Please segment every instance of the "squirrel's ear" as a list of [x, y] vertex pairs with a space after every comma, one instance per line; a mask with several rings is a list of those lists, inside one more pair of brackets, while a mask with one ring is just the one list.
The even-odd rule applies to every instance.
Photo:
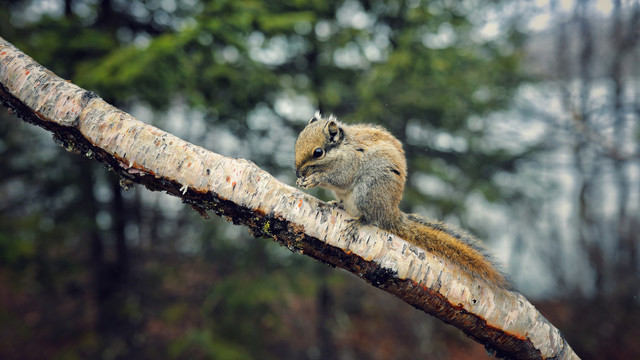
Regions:
[[344, 130], [333, 120], [329, 120], [324, 129], [324, 133], [326, 138], [329, 143], [339, 143], [344, 137]]
[[317, 111], [316, 111], [313, 117], [309, 120], [308, 125], [313, 123], [323, 118], [319, 110]]

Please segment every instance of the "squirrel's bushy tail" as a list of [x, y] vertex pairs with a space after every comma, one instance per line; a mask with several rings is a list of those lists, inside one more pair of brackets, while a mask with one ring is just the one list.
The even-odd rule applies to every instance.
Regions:
[[487, 283], [511, 290], [512, 286], [509, 280], [499, 269], [476, 238], [469, 234], [440, 222], [428, 220], [411, 214], [402, 214], [403, 218], [402, 225], [397, 231], [397, 235], [432, 253], [437, 254], [461, 267], [474, 277], [483, 280]]

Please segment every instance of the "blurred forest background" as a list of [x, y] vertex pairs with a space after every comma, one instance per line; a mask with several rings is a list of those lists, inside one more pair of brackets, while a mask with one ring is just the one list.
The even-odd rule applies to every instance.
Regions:
[[[294, 184], [293, 147], [296, 135], [317, 108], [347, 121], [383, 124], [405, 143], [411, 172], [402, 208], [460, 226], [479, 236], [504, 265], [518, 287], [565, 336], [582, 359], [640, 359], [640, 284], [638, 252], [640, 225], [640, 3], [636, 0], [533, 1], [309, 0], [5, 0], [0, 3], [0, 35], [58, 75], [88, 89], [144, 121], [223, 155], [250, 159], [288, 184]], [[63, 151], [44, 130], [27, 125], [2, 109], [0, 121], [0, 359], [476, 359], [488, 357], [483, 348], [452, 328], [345, 272], [327, 267], [216, 218], [207, 221], [176, 199], [141, 188], [124, 191], [115, 176], [93, 161]], [[330, 195], [318, 190], [312, 194], [328, 200]]]

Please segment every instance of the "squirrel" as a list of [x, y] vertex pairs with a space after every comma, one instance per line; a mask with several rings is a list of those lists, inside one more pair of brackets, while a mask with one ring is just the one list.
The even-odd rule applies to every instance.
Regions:
[[399, 207], [403, 195], [407, 174], [407, 164], [402, 143], [383, 127], [369, 124], [346, 125], [332, 115], [324, 119], [317, 111], [296, 139], [295, 152], [296, 184], [305, 189], [319, 186], [333, 191], [338, 201], [334, 203], [356, 218], [352, 224], [371, 224], [398, 236], [461, 267], [474, 278], [511, 291], [512, 287], [507, 278], [496, 266], [475, 237], [437, 221], [427, 220], [416, 215], [403, 213]]

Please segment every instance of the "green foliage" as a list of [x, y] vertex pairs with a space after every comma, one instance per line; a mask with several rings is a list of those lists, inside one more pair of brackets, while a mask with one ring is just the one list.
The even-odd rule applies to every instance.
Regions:
[[185, 47], [192, 38], [187, 34], [165, 34], [157, 37], [143, 52], [134, 46], [126, 47], [113, 52], [102, 59], [98, 67], [93, 64], [84, 66], [79, 69], [77, 82], [80, 86], [95, 89], [104, 97], [115, 99], [125, 99], [133, 97], [143, 98], [153, 106], [159, 108], [166, 108], [170, 98], [183, 82], [194, 65], [184, 51]]
[[22, 49], [32, 57], [63, 78], [75, 80], [77, 69], [87, 66], [92, 66], [97, 61], [118, 46], [114, 35], [82, 24], [75, 18], [53, 18], [45, 15], [41, 20], [21, 30], [20, 36], [15, 39], [8, 39], [15, 45]]

